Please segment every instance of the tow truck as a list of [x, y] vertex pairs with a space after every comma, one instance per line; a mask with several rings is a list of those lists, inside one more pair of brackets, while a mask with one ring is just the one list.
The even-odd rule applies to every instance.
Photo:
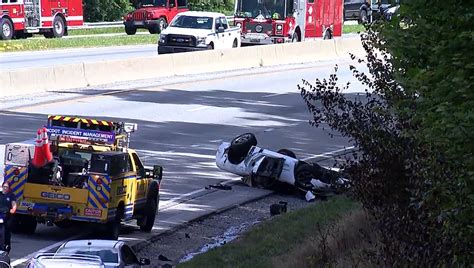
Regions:
[[129, 147], [131, 133], [137, 131], [137, 124], [75, 117], [71, 116], [53, 115], [48, 117], [47, 125], [39, 129], [35, 143], [28, 142], [5, 144], [5, 170], [4, 179], [10, 183], [19, 205], [16, 213], [13, 218], [12, 231], [31, 234], [35, 232], [38, 223], [43, 223], [50, 226], [54, 224], [62, 228], [67, 227], [76, 222], [85, 222], [105, 227], [106, 238], [117, 239], [119, 235], [121, 222], [136, 219], [141, 231], [151, 232], [156, 217], [159, 200], [159, 192], [162, 179], [162, 166], [145, 167], [137, 152]]

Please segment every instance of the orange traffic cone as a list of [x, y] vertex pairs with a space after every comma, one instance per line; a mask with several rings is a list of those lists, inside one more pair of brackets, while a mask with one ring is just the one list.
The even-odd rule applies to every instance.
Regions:
[[43, 166], [44, 164], [44, 156], [43, 152], [42, 143], [41, 130], [39, 129], [38, 128], [37, 135], [35, 142], [35, 147], [34, 156], [32, 161], [32, 165], [38, 168]]
[[43, 152], [45, 160], [45, 163], [51, 162], [53, 160], [53, 156], [50, 149], [50, 146], [47, 133], [47, 129], [43, 127], [42, 132], [42, 144]]

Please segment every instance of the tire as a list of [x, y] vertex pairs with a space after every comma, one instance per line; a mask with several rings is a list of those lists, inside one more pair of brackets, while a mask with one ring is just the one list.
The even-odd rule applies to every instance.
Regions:
[[233, 164], [237, 164], [241, 162], [245, 157], [248, 153], [251, 147], [257, 145], [257, 141], [255, 135], [252, 133], [247, 133], [240, 135], [233, 139], [229, 148], [228, 155], [229, 162]]
[[296, 159], [297, 158], [295, 153], [293, 151], [286, 149], [281, 149], [277, 151], [277, 153], [285, 155]]
[[364, 24], [368, 22], [368, 18], [367, 11], [366, 9], [362, 9], [360, 12], [359, 17], [359, 24]]
[[158, 32], [156, 33], [160, 34], [167, 26], [167, 23], [165, 19], [164, 18], [160, 18], [159, 20], [158, 18], [158, 26], [157, 28]]
[[125, 31], [127, 35], [135, 35], [135, 34], [137, 30], [137, 28], [133, 26], [125, 26]]
[[140, 230], [144, 231], [145, 232], [150, 232], [153, 228], [157, 212], [158, 207], [157, 203], [157, 198], [150, 198], [147, 202], [145, 209], [144, 216], [146, 217], [144, 225], [140, 226]]
[[237, 39], [234, 39], [233, 43], [232, 48], [237, 48], [238, 47], [238, 43]]
[[14, 29], [12, 24], [11, 21], [5, 18], [2, 18], [0, 22], [0, 36], [1, 40], [11, 40], [14, 34]]
[[37, 222], [35, 218], [29, 215], [15, 214], [13, 217], [11, 224], [12, 224], [11, 229], [13, 233], [34, 234], [37, 226]]
[[311, 179], [316, 179], [316, 175], [312, 166], [306, 163], [303, 163], [297, 167], [295, 171], [295, 186], [302, 188], [302, 189], [309, 190], [313, 188], [313, 186], [311, 183]]
[[294, 32], [292, 36], [292, 42], [299, 42], [298, 37], [298, 36], [297, 32]]
[[53, 37], [58, 38], [60, 38], [64, 36], [65, 30], [65, 26], [66, 28], [65, 22], [62, 17], [56, 15], [53, 21], [53, 27], [52, 31]]
[[324, 34], [324, 35], [323, 39], [326, 40], [332, 39], [332, 35], [330, 31], [328, 30], [326, 30]]
[[107, 239], [116, 240], [119, 238], [121, 226], [121, 220], [123, 216], [124, 212], [124, 207], [120, 206], [117, 210], [116, 218], [112, 221], [107, 223], [106, 226], [106, 237]]
[[213, 50], [214, 48], [214, 44], [212, 42], [208, 45], [207, 46], [208, 51], [209, 50]]
[[157, 34], [158, 32], [157, 28], [154, 27], [156, 26], [150, 26], [152, 27], [148, 28], [150, 34]]

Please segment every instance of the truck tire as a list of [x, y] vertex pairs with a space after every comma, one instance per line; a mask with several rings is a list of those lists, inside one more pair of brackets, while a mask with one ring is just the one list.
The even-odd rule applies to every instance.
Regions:
[[125, 26], [125, 31], [127, 35], [135, 35], [135, 34], [137, 30], [137, 28], [133, 26]]
[[150, 232], [153, 228], [157, 212], [158, 206], [158, 198], [150, 198], [147, 202], [145, 207], [144, 216], [146, 217], [144, 225], [140, 226], [140, 230], [144, 231], [145, 232]]
[[156, 33], [160, 34], [167, 26], [167, 23], [165, 19], [164, 18], [160, 18], [159, 20], [158, 18], [158, 32]]
[[296, 31], [295, 31], [292, 36], [292, 37], [291, 41], [294, 42], [298, 42], [299, 40], [298, 39], [298, 35]]
[[314, 168], [310, 165], [306, 163], [301, 163], [295, 170], [295, 186], [299, 187], [306, 190], [309, 190], [313, 188], [313, 186], [311, 183], [311, 179], [317, 179], [314, 170]]
[[237, 164], [241, 162], [245, 157], [248, 153], [251, 147], [257, 145], [257, 141], [255, 135], [252, 133], [247, 133], [240, 135], [233, 139], [229, 148], [228, 155], [229, 162], [233, 164]]
[[237, 39], [234, 39], [233, 43], [232, 48], [237, 48], [238, 47], [238, 43]]
[[208, 45], [207, 46], [208, 51], [209, 50], [213, 50], [214, 48], [214, 44], [212, 42]]
[[113, 240], [117, 240], [119, 238], [121, 226], [121, 220], [123, 217], [124, 213], [124, 209], [123, 205], [120, 205], [117, 210], [117, 213], [115, 219], [111, 221], [106, 224], [106, 238]]
[[34, 234], [37, 226], [37, 222], [35, 218], [29, 215], [15, 214], [12, 219], [11, 222], [11, 229], [13, 233]]
[[66, 24], [62, 17], [56, 15], [53, 21], [53, 27], [52, 31], [53, 37], [58, 38], [60, 38], [64, 36]]
[[293, 151], [286, 149], [281, 149], [277, 151], [277, 153], [285, 155], [296, 159], [297, 158], [295, 153]]
[[10, 20], [5, 18], [2, 18], [0, 22], [0, 36], [1, 40], [11, 40], [14, 34], [14, 29], [12, 24]]
[[359, 14], [359, 24], [364, 24], [368, 22], [368, 17], [367, 10], [365, 9], [361, 9], [360, 13]]

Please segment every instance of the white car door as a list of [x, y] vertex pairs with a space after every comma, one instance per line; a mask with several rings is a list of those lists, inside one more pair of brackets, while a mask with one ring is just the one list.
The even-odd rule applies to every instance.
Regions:
[[[222, 17], [218, 17], [220, 18], [215, 18], [215, 24], [216, 40], [215, 49], [220, 49], [225, 48], [225, 37], [226, 31], [225, 33], [226, 28], [225, 27], [222, 23]], [[223, 27], [224, 28], [224, 32], [220, 33], [218, 31], [219, 27]], [[224, 18], [225, 20], [225, 17]]]

